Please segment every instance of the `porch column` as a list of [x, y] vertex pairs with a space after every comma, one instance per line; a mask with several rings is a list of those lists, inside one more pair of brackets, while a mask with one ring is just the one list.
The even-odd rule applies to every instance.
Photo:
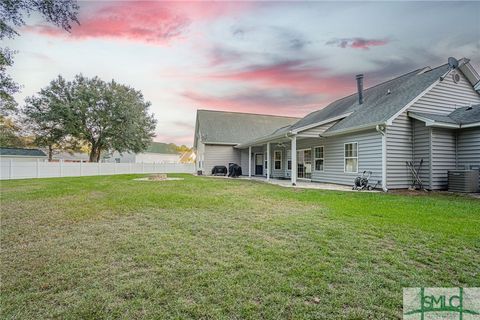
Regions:
[[297, 175], [297, 153], [296, 139], [296, 135], [291, 138], [291, 182], [294, 187], [296, 185]]
[[252, 150], [251, 145], [248, 149], [248, 175], [250, 179], [251, 177], [251, 168], [252, 162], [251, 164], [252, 160]]
[[267, 171], [267, 182], [270, 178], [270, 172], [271, 168], [270, 157], [270, 142], [267, 142], [267, 169], [266, 167]]

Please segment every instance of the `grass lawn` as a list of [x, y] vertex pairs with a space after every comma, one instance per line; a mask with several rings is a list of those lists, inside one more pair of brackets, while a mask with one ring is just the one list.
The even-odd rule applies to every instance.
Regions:
[[480, 286], [480, 201], [468, 197], [438, 194], [414, 196], [374, 193], [349, 193], [330, 191], [292, 189], [248, 181], [202, 178], [183, 175], [184, 181], [132, 181], [139, 175], [1, 181], [1, 292], [0, 319], [36, 319], [51, 318], [74, 319], [163, 319], [167, 318], [254, 319], [396, 319], [402, 316], [402, 288], [424, 286]]

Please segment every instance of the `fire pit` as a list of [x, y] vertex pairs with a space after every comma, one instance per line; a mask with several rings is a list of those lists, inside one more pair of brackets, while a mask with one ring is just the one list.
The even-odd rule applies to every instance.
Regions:
[[147, 177], [143, 178], [138, 178], [133, 180], [140, 181], [165, 181], [180, 180], [184, 180], [183, 178], [169, 177], [164, 173], [159, 173], [155, 174], [152, 174]]

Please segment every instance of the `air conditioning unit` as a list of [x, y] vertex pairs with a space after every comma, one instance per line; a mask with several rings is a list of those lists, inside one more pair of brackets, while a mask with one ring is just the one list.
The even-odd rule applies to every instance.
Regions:
[[471, 193], [479, 191], [479, 170], [449, 170], [448, 173], [448, 191], [455, 192], [460, 192]]

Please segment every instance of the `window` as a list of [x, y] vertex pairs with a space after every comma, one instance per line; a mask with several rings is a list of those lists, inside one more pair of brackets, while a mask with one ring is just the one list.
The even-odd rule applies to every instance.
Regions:
[[287, 170], [291, 170], [291, 150], [287, 150]]
[[358, 143], [354, 142], [356, 143], [348, 143], [344, 144], [344, 172], [358, 173]]
[[282, 151], [278, 150], [274, 151], [274, 169], [277, 170], [281, 170], [282, 168]]
[[315, 171], [324, 171], [324, 146], [314, 147], [314, 159]]

